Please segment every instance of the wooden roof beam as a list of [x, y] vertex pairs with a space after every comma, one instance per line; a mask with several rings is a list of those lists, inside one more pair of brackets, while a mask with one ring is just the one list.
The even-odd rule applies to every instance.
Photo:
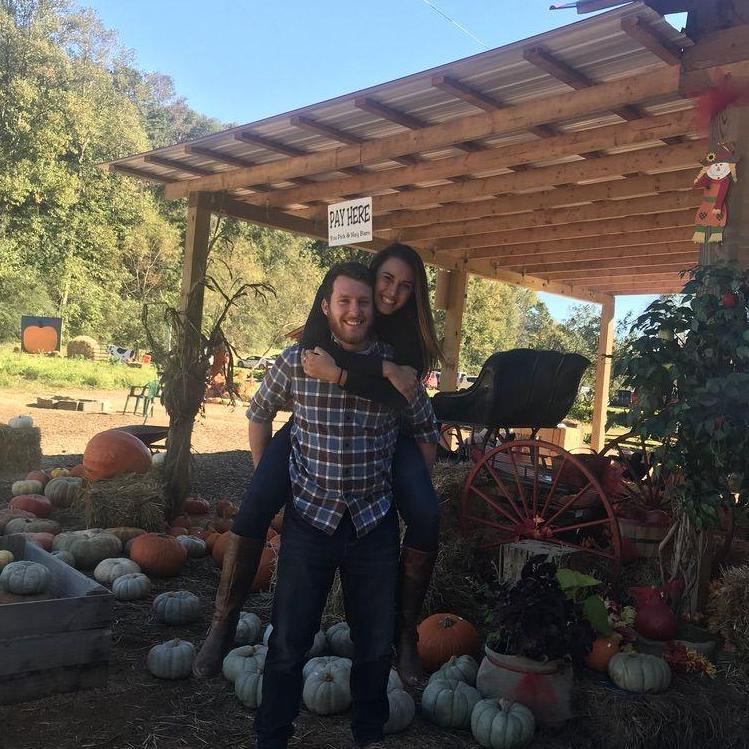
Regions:
[[216, 171], [196, 166], [174, 159], [156, 155], [146, 155], [144, 158], [145, 162], [172, 169], [181, 171], [185, 173], [200, 176], [208, 176], [216, 174]]
[[171, 178], [124, 164], [109, 164], [108, 171], [119, 173], [140, 179], [144, 179], [161, 184], [171, 183], [175, 180]]
[[546, 265], [534, 265], [522, 266], [523, 271], [532, 274], [550, 278], [566, 279], [573, 278], [585, 278], [586, 274], [604, 270], [611, 271], [614, 267], [618, 270], [625, 269], [638, 272], [642, 269], [661, 269], [669, 272], [675, 268], [679, 270], [695, 265], [698, 261], [698, 253], [695, 249], [686, 253], [652, 256], [648, 255], [624, 259], [617, 261], [617, 266], [612, 266], [611, 260], [593, 260], [583, 263], [561, 263]]
[[187, 144], [184, 148], [185, 153], [203, 156], [219, 162], [240, 168], [254, 166], [256, 162], [209, 148], [197, 145], [193, 145]]
[[[506, 108], [508, 105], [452, 77], [444, 75], [437, 75], [432, 78], [432, 85], [442, 91], [485, 111], [493, 111]], [[558, 132], [552, 125], [533, 125], [526, 129], [541, 138], [547, 138]]]
[[[369, 194], [379, 190], [390, 189], [400, 184], [410, 184], [445, 179], [474, 172], [484, 172], [503, 169], [535, 160], [574, 156], [583, 151], [605, 146], [648, 145], [656, 143], [665, 135], [693, 133], [696, 129], [694, 112], [690, 109], [665, 115], [648, 117], [639, 120], [553, 136], [541, 142], [535, 140], [491, 149], [480, 153], [430, 160], [414, 166], [384, 170], [354, 178], [331, 179], [317, 182], [307, 188], [279, 190], [264, 197], [264, 202], [276, 206], [287, 206], [322, 197], [333, 199], [344, 195]], [[529, 169], [523, 172], [528, 175], [535, 170]]]
[[628, 35], [669, 65], [679, 65], [681, 61], [681, 51], [642, 18], [629, 16], [622, 19], [621, 27]]
[[602, 271], [595, 270], [588, 273], [579, 272], [569, 276], [550, 278], [550, 281], [576, 283], [597, 288], [606, 284], [614, 284], [620, 281], [624, 284], [637, 285], [641, 283], [646, 284], [650, 282], [660, 282], [671, 283], [678, 279], [681, 271], [686, 268], [677, 265], [670, 270], [655, 269], [651, 270], [644, 269], [640, 270], [625, 268]]
[[493, 112], [484, 112], [429, 126], [423, 130], [402, 132], [358, 145], [329, 149], [304, 156], [273, 161], [249, 168], [167, 186], [165, 195], [170, 199], [180, 198], [193, 191], [215, 191], [276, 182], [294, 177], [326, 173], [346, 166], [378, 163], [393, 157], [433, 150], [464, 141], [513, 132], [550, 121], [564, 121], [608, 110], [627, 102], [636, 102], [677, 93], [679, 86], [679, 70], [664, 66], [663, 70], [654, 70], [646, 76], [640, 75], [600, 84], [585, 90], [541, 97]]

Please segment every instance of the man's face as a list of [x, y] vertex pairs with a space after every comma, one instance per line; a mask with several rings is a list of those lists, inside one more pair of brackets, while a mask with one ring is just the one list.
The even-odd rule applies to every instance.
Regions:
[[366, 283], [343, 276], [339, 276], [335, 279], [330, 301], [323, 299], [322, 304], [323, 313], [327, 316], [331, 333], [344, 347], [355, 350], [364, 346], [368, 341], [373, 321], [373, 292], [371, 287]]

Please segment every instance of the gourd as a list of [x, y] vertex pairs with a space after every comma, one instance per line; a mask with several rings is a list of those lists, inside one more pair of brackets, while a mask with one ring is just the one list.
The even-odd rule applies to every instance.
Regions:
[[63, 508], [69, 507], [79, 495], [82, 487], [82, 479], [75, 477], [61, 477], [50, 480], [44, 489], [44, 494], [54, 507]]
[[239, 700], [247, 707], [251, 709], [255, 709], [259, 707], [262, 701], [263, 673], [264, 664], [256, 671], [245, 671], [240, 673], [235, 682], [235, 693]]
[[327, 668], [320, 671], [316, 670], [309, 674], [304, 684], [302, 697], [305, 705], [312, 712], [318, 715], [329, 715], [341, 713], [348, 709], [352, 701], [348, 670]]
[[351, 639], [349, 625], [345, 622], [340, 622], [333, 625], [327, 630], [326, 635], [330, 648], [334, 654], [342, 657], [353, 658], [354, 652], [354, 645]]
[[180, 535], [176, 537], [178, 542], [184, 547], [187, 553], [188, 557], [197, 558], [205, 556], [207, 551], [205, 542], [199, 538], [188, 535]]
[[239, 619], [236, 630], [235, 636], [235, 640], [238, 644], [247, 645], [252, 645], [258, 643], [261, 638], [262, 626], [260, 618], [255, 614], [251, 612], [240, 612]]
[[191, 673], [195, 652], [194, 646], [189, 642], [177, 639], [173, 639], [156, 645], [149, 650], [146, 663], [148, 671], [157, 678], [174, 680], [188, 677]]
[[26, 494], [14, 497], [9, 504], [10, 510], [23, 510], [31, 513], [37, 517], [49, 517], [52, 508], [50, 501], [42, 495], [32, 494]]
[[16, 518], [7, 523], [4, 532], [7, 535], [18, 533], [48, 533], [54, 536], [61, 532], [62, 528], [60, 524], [56, 521], [48, 519], [26, 518]]
[[478, 664], [474, 658], [468, 655], [461, 656], [453, 656], [444, 664], [430, 677], [430, 681], [437, 678], [457, 679], [475, 687], [478, 668]]
[[469, 728], [471, 720], [471, 714], [474, 706], [482, 699], [478, 691], [464, 682], [456, 679], [443, 679], [434, 680], [428, 683], [422, 695], [421, 706], [423, 713], [430, 721], [443, 728]]
[[471, 719], [471, 730], [475, 739], [481, 746], [491, 749], [514, 749], [525, 746], [533, 739], [535, 732], [535, 719], [532, 712], [527, 707], [504, 698], [489, 698], [481, 701], [474, 707]]
[[141, 572], [140, 567], [130, 559], [119, 557], [117, 558], [109, 558], [101, 561], [94, 570], [94, 578], [104, 585], [112, 585], [115, 580], [125, 574], [136, 573]]
[[71, 531], [61, 533], [54, 538], [53, 549], [69, 551], [74, 557], [76, 567], [84, 569], [93, 568], [102, 560], [120, 555], [122, 548], [122, 544], [118, 538], [99, 529], [87, 529], [89, 530]]
[[267, 648], [262, 645], [245, 645], [231, 650], [225, 657], [222, 664], [222, 672], [225, 678], [234, 683], [238, 676], [245, 671], [255, 672], [262, 671], [265, 661], [267, 652]]
[[14, 561], [15, 557], [9, 550], [0, 550], [0, 571], [10, 563]]
[[203, 515], [209, 513], [210, 509], [210, 505], [207, 500], [197, 497], [189, 497], [184, 501], [183, 508], [184, 512], [190, 514]]
[[642, 693], [655, 693], [664, 691], [671, 685], [671, 670], [667, 662], [663, 659], [653, 655], [633, 653], [619, 653], [611, 658], [608, 667], [608, 672], [611, 679], [617, 686], [627, 691]]
[[49, 472], [50, 479], [62, 477], [70, 477], [70, 471], [66, 468], [60, 467], [56, 467]]
[[8, 426], [15, 429], [24, 428], [28, 428], [33, 427], [33, 420], [31, 416], [25, 415], [18, 415], [20, 416], [11, 417], [8, 422]]
[[144, 598], [150, 593], [151, 587], [151, 583], [149, 578], [144, 574], [139, 572], [137, 573], [127, 573], [115, 579], [112, 584], [112, 591], [116, 599], [122, 601], [127, 601], [136, 600]]
[[403, 689], [393, 689], [388, 692], [389, 712], [389, 717], [383, 728], [384, 734], [391, 734], [400, 732], [404, 730], [412, 723], [415, 716], [416, 708], [413, 698]]
[[200, 618], [200, 600], [195, 594], [185, 590], [179, 590], [162, 593], [155, 598], [152, 605], [152, 609], [155, 619], [161, 623], [169, 625], [180, 625], [190, 623]]
[[67, 551], [60, 550], [51, 552], [51, 556], [52, 556], [73, 567], [75, 566], [75, 559], [71, 553]]
[[417, 646], [419, 656], [425, 669], [429, 671], [435, 671], [453, 656], [478, 653], [480, 646], [480, 637], [478, 632], [472, 624], [457, 615], [446, 613], [437, 613], [425, 619], [417, 628], [419, 638]]
[[127, 473], [145, 473], [151, 468], [151, 455], [146, 445], [133, 435], [123, 431], [114, 429], [102, 432], [94, 436], [88, 443], [85, 449], [82, 461], [86, 478], [93, 481], [114, 477]]
[[27, 479], [13, 482], [11, 489], [11, 493], [13, 497], [26, 494], [32, 494], [41, 495], [44, 490], [44, 484], [38, 480], [31, 480]]
[[338, 671], [346, 671], [349, 676], [352, 666], [352, 661], [348, 658], [336, 656], [318, 656], [310, 659], [303, 667], [303, 678], [304, 682], [313, 673], [327, 670]]
[[149, 533], [138, 536], [133, 540], [130, 549], [130, 558], [137, 563], [145, 573], [158, 577], [167, 577], [176, 575], [180, 572], [187, 558], [187, 551], [175, 538], [164, 534], [155, 534]]
[[10, 593], [20, 595], [32, 595], [46, 592], [51, 581], [51, 575], [49, 569], [40, 563], [24, 560], [10, 562], [4, 566], [0, 575], [0, 587]]

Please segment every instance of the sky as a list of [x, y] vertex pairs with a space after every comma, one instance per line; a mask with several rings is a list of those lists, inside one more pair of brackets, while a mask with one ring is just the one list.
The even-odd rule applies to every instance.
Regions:
[[[132, 49], [135, 63], [144, 70], [166, 74], [174, 79], [176, 90], [194, 110], [227, 123], [244, 124], [410, 74], [532, 36], [581, 19], [574, 10], [549, 11], [550, 0], [379, 0], [371, 3], [331, 0], [315, 3], [304, 0], [211, 0], [78, 0], [82, 6], [94, 8], [105, 26], [117, 32], [124, 47]], [[568, 315], [572, 303], [558, 295], [540, 294], [555, 318], [562, 319]], [[617, 302], [617, 319], [632, 310], [640, 312], [653, 297], [620, 297]], [[674, 26], [683, 25], [683, 17], [673, 17]]]

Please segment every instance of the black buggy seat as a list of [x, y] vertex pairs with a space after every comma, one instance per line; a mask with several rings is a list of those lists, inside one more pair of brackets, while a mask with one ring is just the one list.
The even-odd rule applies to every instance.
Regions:
[[516, 349], [493, 354], [487, 359], [476, 381], [467, 389], [455, 392], [439, 392], [432, 399], [435, 416], [440, 423], [452, 423], [484, 428], [518, 428], [533, 429], [555, 427], [567, 414], [577, 394], [581, 378], [590, 361], [582, 355], [547, 350]]

